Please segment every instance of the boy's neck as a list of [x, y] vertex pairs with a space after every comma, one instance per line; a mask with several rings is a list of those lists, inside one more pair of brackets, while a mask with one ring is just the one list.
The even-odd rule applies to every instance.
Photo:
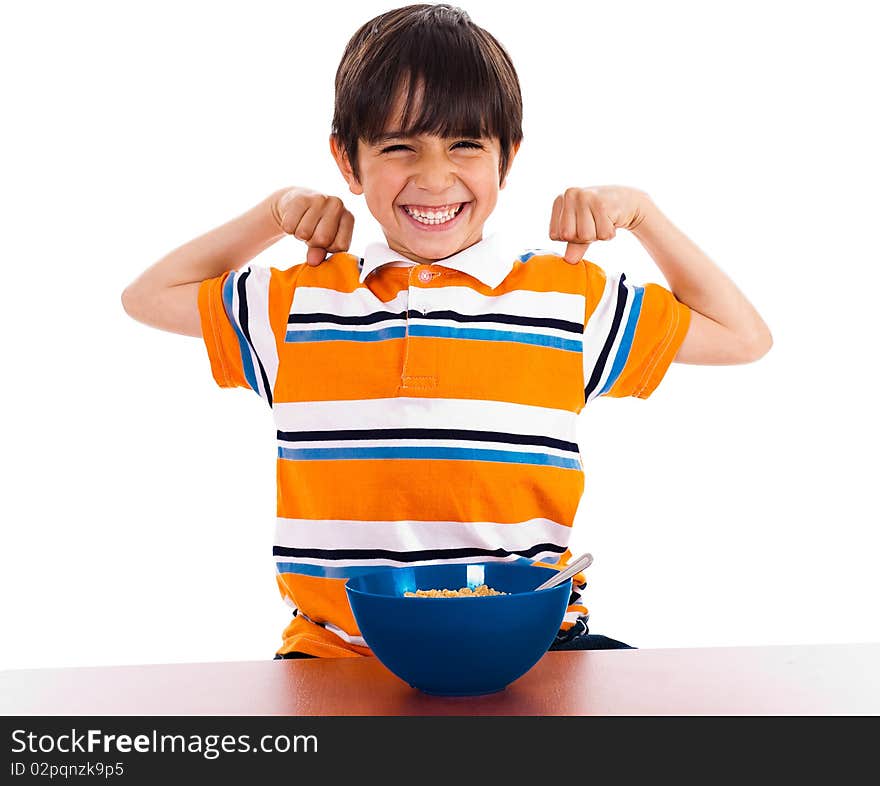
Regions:
[[428, 265], [448, 259], [458, 254], [482, 241], [483, 237], [481, 233], [479, 238], [462, 246], [453, 252], [442, 257], [428, 258], [424, 258], [412, 253], [411, 251], [400, 248], [395, 242], [389, 241], [386, 234], [386, 244], [395, 252], [402, 255], [403, 258], [418, 264]]

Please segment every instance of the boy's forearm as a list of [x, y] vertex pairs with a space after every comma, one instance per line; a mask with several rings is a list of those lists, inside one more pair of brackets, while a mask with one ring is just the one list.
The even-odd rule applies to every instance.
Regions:
[[761, 346], [772, 340], [767, 325], [745, 296], [722, 270], [664, 215], [646, 194], [640, 212], [644, 218], [631, 231], [639, 240], [660, 269], [677, 299], [695, 311], [716, 322], [755, 346]]
[[272, 206], [279, 192], [275, 192], [245, 213], [175, 249], [147, 269], [128, 287], [127, 291], [155, 291], [179, 285], [200, 282], [220, 275], [229, 270], [237, 270], [285, 235], [273, 214]]

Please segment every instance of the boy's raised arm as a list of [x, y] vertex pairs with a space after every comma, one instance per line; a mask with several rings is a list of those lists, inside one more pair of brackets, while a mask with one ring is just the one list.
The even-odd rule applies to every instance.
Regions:
[[136, 320], [163, 330], [196, 337], [202, 336], [198, 306], [198, 291], [202, 281], [216, 277], [229, 270], [237, 270], [288, 233], [309, 244], [308, 264], [319, 264], [329, 252], [348, 250], [354, 221], [339, 198], [326, 196], [305, 188], [285, 188], [277, 191], [243, 214], [177, 248], [148, 268], [122, 292], [122, 303], [125, 311]]
[[728, 276], [663, 214], [646, 193], [637, 189], [617, 185], [568, 189], [555, 200], [551, 214], [550, 238], [567, 242], [565, 261], [577, 265], [591, 242], [614, 239], [617, 228], [625, 228], [636, 236], [661, 270], [676, 298], [690, 309], [688, 331], [675, 357], [676, 362], [698, 364], [732, 364], [753, 362], [763, 356], [772, 347], [772, 336], [761, 316]]

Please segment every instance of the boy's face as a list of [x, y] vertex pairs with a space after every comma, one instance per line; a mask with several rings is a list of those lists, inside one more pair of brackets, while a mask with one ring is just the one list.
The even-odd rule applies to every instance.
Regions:
[[[500, 144], [498, 138], [442, 137], [426, 135], [398, 136], [402, 106], [402, 93], [385, 127], [387, 137], [374, 145], [359, 143], [360, 180], [356, 179], [342, 148], [331, 136], [331, 151], [353, 194], [364, 194], [369, 210], [382, 227], [388, 246], [414, 261], [428, 263], [449, 257], [481, 240], [484, 223], [495, 207], [500, 189]], [[511, 163], [517, 150], [512, 150], [510, 158]]]

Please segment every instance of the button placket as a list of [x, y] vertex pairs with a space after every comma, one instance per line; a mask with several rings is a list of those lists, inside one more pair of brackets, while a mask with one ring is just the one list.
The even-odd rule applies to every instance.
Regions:
[[[410, 308], [424, 315], [428, 312], [429, 306], [425, 299], [425, 294], [427, 290], [424, 287], [412, 286], [412, 279], [410, 276], [410, 287], [409, 298]], [[423, 284], [428, 284], [441, 274], [426, 267], [421, 268], [413, 268], [412, 270], [417, 271], [417, 280]]]
[[409, 269], [406, 315], [405, 347], [400, 389], [401, 393], [406, 394], [416, 390], [424, 390], [436, 387], [436, 359], [432, 345], [423, 343], [415, 345], [415, 352], [410, 332], [410, 309], [425, 314], [428, 307], [422, 299], [424, 288], [415, 284], [416, 279], [423, 284], [428, 283], [440, 275], [423, 266], [415, 267]]
[[409, 331], [410, 325], [410, 320], [409, 315], [412, 304], [412, 278], [415, 267], [410, 267], [408, 271], [408, 278], [407, 297], [405, 307], [405, 324], [404, 347], [404, 355], [401, 373], [401, 386], [405, 386], [405, 381], [407, 376], [410, 342], [410, 335]]

